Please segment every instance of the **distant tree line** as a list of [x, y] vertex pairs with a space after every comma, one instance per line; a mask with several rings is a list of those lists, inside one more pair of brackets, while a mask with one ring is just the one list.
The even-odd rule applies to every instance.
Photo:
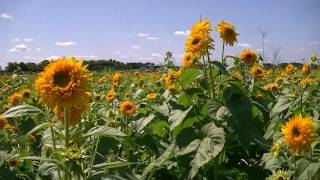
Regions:
[[[114, 70], [155, 70], [159, 68], [160, 68], [160, 66], [153, 63], [148, 62], [146, 63], [125, 63], [112, 59], [108, 59], [110, 60], [94, 60], [84, 61], [84, 62], [87, 66], [88, 69], [92, 71]], [[38, 72], [43, 71], [44, 67], [48, 65], [50, 61], [48, 60], [44, 60], [43, 62], [37, 63], [27, 62], [29, 63], [22, 62], [18, 63], [14, 62], [9, 62], [5, 68], [5, 69], [1, 71], [4, 72], [11, 73], [16, 71], [25, 72]], [[269, 63], [264, 63], [264, 68], [268, 69], [272, 69], [273, 68], [273, 64]], [[285, 68], [289, 63], [281, 63], [275, 66], [282, 68]], [[290, 63], [293, 64], [296, 68], [300, 68], [304, 65], [300, 63]]]
[[[111, 59], [107, 60], [94, 60], [84, 61], [84, 64], [86, 64], [88, 69], [92, 71], [113, 70], [154, 70], [160, 67], [159, 65], [154, 65], [156, 64], [148, 62], [146, 63], [125, 63], [121, 62]], [[26, 72], [39, 72], [43, 70], [49, 63], [51, 61], [47, 60], [45, 60], [39, 63], [27, 62], [29, 63], [21, 62], [18, 63], [14, 62], [9, 62], [5, 68], [4, 71], [10, 73], [17, 71]]]

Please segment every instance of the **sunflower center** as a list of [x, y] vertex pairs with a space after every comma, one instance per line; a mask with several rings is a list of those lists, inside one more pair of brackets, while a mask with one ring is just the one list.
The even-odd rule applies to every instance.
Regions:
[[284, 177], [280, 176], [276, 179], [279, 180], [284, 180]]
[[196, 45], [199, 44], [200, 40], [201, 39], [196, 38], [194, 40], [193, 38], [192, 45]]
[[256, 73], [258, 74], [262, 74], [262, 71], [261, 70], [257, 70]]
[[300, 130], [298, 128], [294, 128], [292, 132], [293, 134], [293, 136], [298, 137], [300, 136]]
[[246, 57], [246, 59], [251, 59], [252, 58], [251, 54], [247, 54]]
[[71, 77], [69, 73], [65, 72], [58, 72], [56, 73], [55, 73], [53, 78], [54, 82], [55, 85], [63, 88], [67, 86], [71, 80]]

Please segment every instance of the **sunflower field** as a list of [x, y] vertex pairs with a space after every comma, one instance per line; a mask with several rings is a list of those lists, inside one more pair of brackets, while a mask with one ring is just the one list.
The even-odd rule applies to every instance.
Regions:
[[[320, 84], [319, 57], [312, 55], [310, 61], [299, 68], [290, 64], [284, 68], [276, 66], [271, 69], [264, 68], [262, 57], [248, 48], [238, 55], [227, 55], [223, 51], [236, 43], [238, 34], [234, 26], [222, 20], [214, 29], [208, 19], [203, 19], [192, 26], [190, 34], [185, 43], [185, 52], [179, 69], [165, 66], [153, 72], [138, 71], [114, 72], [90, 72], [81, 60], [76, 60], [73, 56], [51, 61], [39, 74], [26, 74], [20, 73], [0, 75], [0, 179], [69, 179], [152, 180], [176, 180], [193, 179], [197, 180], [226, 179], [271, 179], [284, 180], [288, 179], [309, 180], [320, 180], [320, 118]], [[223, 50], [214, 49], [213, 33], [218, 33], [223, 43]], [[212, 51], [221, 51], [221, 57], [212, 57]]]

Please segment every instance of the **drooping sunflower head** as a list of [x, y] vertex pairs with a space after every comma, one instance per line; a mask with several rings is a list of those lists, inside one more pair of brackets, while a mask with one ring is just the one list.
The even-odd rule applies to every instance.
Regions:
[[31, 95], [31, 90], [29, 89], [24, 89], [20, 92], [22, 96], [22, 97], [26, 99], [30, 97]]
[[154, 93], [151, 93], [147, 94], [146, 98], [149, 100], [155, 100], [158, 96], [159, 94]]
[[244, 49], [240, 55], [240, 60], [244, 62], [242, 63], [248, 64], [246, 65], [251, 65], [255, 63], [257, 59], [257, 55], [251, 50], [246, 49], [245, 51]]
[[315, 126], [313, 121], [310, 117], [306, 116], [307, 117], [302, 117], [302, 115], [297, 115], [299, 116], [294, 116], [291, 118], [289, 120], [282, 128], [282, 133], [284, 136], [285, 142], [293, 153], [300, 154], [300, 153], [308, 151], [312, 142], [313, 142], [316, 135], [315, 132]]
[[186, 52], [183, 57], [181, 66], [186, 69], [189, 68], [191, 68], [193, 64], [194, 58], [192, 54], [193, 53]]
[[[69, 122], [70, 126], [74, 126], [80, 121], [83, 114], [88, 111], [89, 106], [85, 107], [77, 108], [79, 107], [74, 106], [70, 108], [67, 115], [68, 115], [67, 119]], [[56, 120], [57, 120], [63, 123], [64, 121], [64, 109], [58, 106], [54, 109], [53, 113], [54, 112]]]
[[110, 102], [114, 100], [116, 97], [116, 92], [112, 89], [109, 91], [108, 92], [106, 96], [106, 99]]
[[259, 65], [256, 65], [252, 67], [251, 70], [250, 69], [252, 75], [256, 78], [260, 79], [264, 77], [264, 72], [263, 68]]
[[309, 74], [311, 72], [311, 68], [309, 64], [304, 64], [301, 70], [302, 73], [305, 74]]
[[112, 81], [113, 79], [113, 83], [118, 82], [121, 80], [121, 74], [119, 73], [115, 73], [113, 76]]
[[287, 73], [291, 73], [294, 72], [295, 68], [292, 64], [288, 64], [285, 69], [286, 74]]
[[77, 61], [72, 57], [68, 58], [63, 58], [56, 61], [52, 61], [37, 77], [35, 81], [35, 89], [36, 93], [39, 98], [40, 102], [47, 106], [52, 110], [56, 108], [56, 106], [69, 109], [73, 106], [81, 107], [86, 106], [89, 102], [89, 90], [90, 92], [89, 83], [90, 76], [89, 72], [84, 65], [82, 61]]
[[130, 101], [127, 100], [127, 101], [122, 102], [120, 105], [120, 111], [123, 115], [130, 116], [131, 116], [136, 113], [137, 110], [135, 105]]
[[233, 46], [236, 41], [237, 43], [237, 35], [240, 35], [235, 31], [235, 27], [232, 25], [223, 21], [220, 21], [217, 26], [216, 29], [216, 31], [220, 34], [220, 38], [223, 40], [226, 45]]
[[186, 52], [188, 52], [192, 53], [194, 57], [200, 57], [207, 53], [207, 52], [209, 49], [213, 49], [213, 40], [210, 36], [210, 34], [212, 30], [211, 24], [209, 19], [206, 19], [195, 24], [192, 28], [189, 36], [186, 42], [185, 47]]

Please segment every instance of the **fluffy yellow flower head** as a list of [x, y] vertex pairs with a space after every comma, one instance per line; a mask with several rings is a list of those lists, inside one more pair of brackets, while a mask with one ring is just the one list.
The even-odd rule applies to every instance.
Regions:
[[245, 51], [244, 49], [240, 55], [240, 60], [244, 62], [245, 64], [250, 65], [255, 63], [257, 59], [257, 55], [251, 50], [246, 49]]
[[186, 42], [185, 47], [185, 51], [188, 52], [192, 53], [194, 57], [200, 57], [207, 53], [207, 52], [209, 49], [213, 49], [213, 40], [210, 36], [210, 34], [212, 30], [211, 24], [209, 19], [206, 19], [195, 24], [192, 28], [189, 36]]
[[287, 73], [291, 73], [294, 72], [295, 68], [292, 64], [288, 64], [285, 69], [286, 74]]
[[192, 67], [194, 58], [193, 59], [192, 53], [186, 52], [188, 53], [185, 53], [183, 57], [181, 66], [186, 69]]
[[109, 91], [108, 92], [106, 96], [106, 99], [110, 102], [114, 100], [116, 97], [116, 92], [112, 89]]
[[250, 69], [252, 70], [250, 70], [252, 75], [256, 78], [260, 79], [264, 77], [264, 72], [263, 68], [259, 65], [255, 65]]
[[282, 133], [284, 136], [285, 142], [289, 147], [290, 150], [294, 153], [300, 154], [299, 153], [308, 151], [312, 142], [314, 141], [315, 135], [315, 128], [314, 123], [310, 117], [303, 117], [300, 115], [290, 118], [289, 120], [282, 128]]
[[307, 77], [305, 78], [301, 80], [300, 79], [300, 84], [302, 88], [308, 87], [306, 86], [312, 84], [313, 80]]
[[57, 107], [70, 109], [71, 107], [75, 106], [79, 108], [86, 107], [90, 100], [89, 97], [89, 82], [90, 76], [89, 72], [84, 65], [82, 61], [75, 61], [75, 58], [71, 57], [69, 58], [63, 58], [56, 61], [52, 61], [37, 77], [35, 81], [35, 89], [36, 93], [39, 98], [40, 102], [47, 106], [52, 110]]
[[304, 64], [301, 70], [302, 73], [305, 74], [309, 74], [311, 72], [311, 68], [309, 64]]
[[220, 38], [222, 38], [222, 39], [226, 45], [233, 46], [236, 41], [237, 43], [237, 35], [240, 35], [236, 33], [235, 28], [234, 26], [230, 24], [223, 21], [222, 21], [220, 22], [219, 22], [216, 28], [216, 31], [220, 34]]
[[159, 94], [154, 93], [151, 93], [147, 94], [146, 98], [149, 100], [155, 100], [158, 96]]
[[125, 101], [121, 103], [120, 106], [120, 112], [124, 115], [128, 116], [132, 116], [135, 112], [136, 113], [137, 110], [135, 105], [130, 101]]

